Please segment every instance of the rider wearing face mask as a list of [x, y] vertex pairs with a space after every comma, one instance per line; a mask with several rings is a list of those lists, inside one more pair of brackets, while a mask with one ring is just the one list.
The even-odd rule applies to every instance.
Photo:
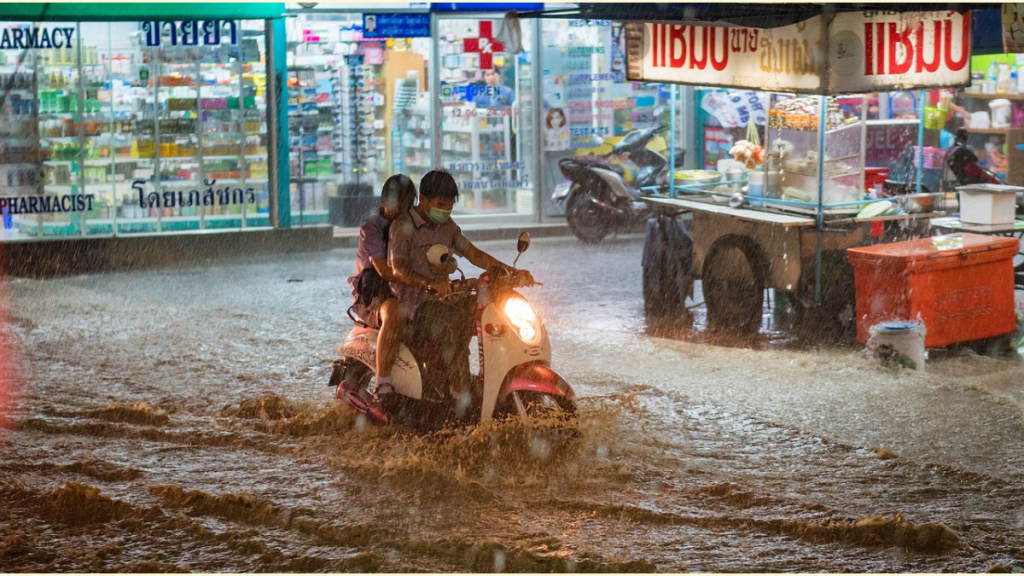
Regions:
[[[439, 300], [435, 295], [445, 297], [450, 291], [447, 275], [433, 273], [427, 257], [427, 249], [436, 244], [447, 246], [448, 254], [462, 256], [479, 268], [486, 269], [497, 267], [512, 271], [513, 269], [475, 246], [463, 235], [461, 229], [449, 216], [459, 195], [457, 185], [452, 175], [444, 170], [433, 170], [420, 179], [420, 203], [399, 216], [390, 228], [389, 262], [398, 280], [391, 285], [400, 302], [402, 314], [421, 332], [411, 340], [427, 339], [444, 351], [443, 363], [454, 370], [449, 386], [454, 394], [462, 394], [468, 384], [468, 355], [463, 354], [472, 336], [472, 322], [466, 320], [463, 307]], [[529, 275], [524, 270], [519, 275]]]

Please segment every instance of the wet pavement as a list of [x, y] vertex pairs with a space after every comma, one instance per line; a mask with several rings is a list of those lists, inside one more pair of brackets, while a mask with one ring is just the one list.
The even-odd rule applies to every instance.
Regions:
[[[1024, 571], [1024, 361], [967, 354], [932, 354], [923, 373], [883, 367], [857, 346], [774, 346], [778, 334], [747, 346], [716, 345], [701, 337], [649, 337], [642, 316], [640, 265], [642, 239], [628, 236], [591, 248], [571, 239], [537, 239], [519, 263], [546, 285], [524, 291], [548, 324], [556, 369], [571, 382], [580, 398], [579, 435], [563, 436], [504, 422], [419, 436], [397, 428], [369, 428], [334, 400], [327, 383], [334, 349], [352, 324], [345, 315], [354, 251], [350, 249], [257, 258], [174, 269], [5, 282], [10, 317], [3, 338], [18, 354], [20, 374], [0, 443], [0, 571], [486, 571], [939, 572]], [[493, 241], [480, 245], [505, 261], [514, 258], [515, 241]]]

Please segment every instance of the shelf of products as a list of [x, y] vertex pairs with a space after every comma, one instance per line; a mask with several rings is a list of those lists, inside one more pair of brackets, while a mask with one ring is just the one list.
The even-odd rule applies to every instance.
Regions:
[[[42, 183], [39, 161], [46, 159], [41, 153], [36, 117], [38, 111], [36, 98], [37, 82], [34, 74], [22, 68], [16, 72], [14, 67], [4, 66], [0, 72], [0, 85], [11, 88], [0, 111], [0, 130], [3, 134], [3, 143], [0, 147], [0, 185], [4, 196], [39, 194]], [[5, 226], [11, 219], [5, 214], [4, 219]]]
[[300, 223], [326, 222], [342, 215], [356, 225], [362, 223], [366, 206], [373, 202], [381, 184], [392, 172], [387, 152], [388, 118], [383, 80], [385, 41], [362, 38], [362, 16], [338, 15], [324, 20], [289, 23], [297, 28], [289, 31], [289, 38], [302, 38], [289, 42], [288, 61], [289, 71], [298, 71], [295, 78], [305, 81], [305, 102], [292, 102], [290, 125], [302, 124], [302, 131], [291, 130], [292, 208]]
[[396, 99], [404, 104], [396, 108], [395, 113], [399, 121], [395, 123], [397, 133], [393, 136], [398, 141], [392, 143], [392, 150], [398, 149], [397, 157], [391, 158], [394, 171], [404, 173], [417, 182], [433, 168], [431, 141], [431, 128], [429, 102], [425, 93], [408, 92], [415, 89], [414, 84], [411, 89], [406, 86], [404, 98]]
[[376, 183], [379, 179], [378, 171], [386, 167], [383, 156], [384, 138], [381, 129], [384, 123], [378, 120], [378, 108], [384, 106], [384, 96], [374, 89], [377, 73], [372, 65], [367, 64], [365, 56], [359, 54], [345, 55], [344, 63], [338, 70], [338, 89], [339, 149], [335, 157], [337, 168], [344, 184]]
[[[105, 34], [99, 41], [103, 49], [89, 45], [90, 37], [82, 38], [79, 51], [30, 50], [22, 68], [34, 77], [32, 106], [17, 105], [31, 112], [39, 185], [34, 190], [12, 190], [19, 195], [40, 195], [38, 203], [53, 207], [66, 196], [82, 196], [86, 210], [47, 210], [37, 214], [19, 214], [4, 222], [18, 234], [29, 236], [126, 232], [155, 232], [172, 229], [205, 228], [215, 215], [218, 228], [223, 221], [244, 226], [265, 221], [268, 200], [266, 116], [263, 95], [265, 76], [257, 39], [263, 32], [225, 21], [223, 25], [241, 28], [236, 45], [144, 47], [137, 23], [112, 23], [107, 26], [122, 28], [113, 44]], [[5, 196], [13, 189], [4, 186]]]
[[291, 167], [292, 207], [300, 223], [326, 222], [328, 212], [327, 197], [336, 193], [339, 178], [334, 168], [333, 156], [338, 147], [339, 129], [337, 119], [336, 75], [329, 65], [298, 66], [290, 76], [289, 125], [289, 154]]

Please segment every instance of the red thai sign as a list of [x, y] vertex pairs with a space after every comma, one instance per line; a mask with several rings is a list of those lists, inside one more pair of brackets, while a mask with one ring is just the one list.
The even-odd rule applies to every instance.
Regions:
[[840, 94], [892, 89], [962, 86], [970, 82], [970, 16], [951, 12], [886, 13], [871, 12], [839, 13], [824, 31], [820, 15], [793, 25], [769, 29], [653, 23], [628, 23], [626, 35], [628, 79], [711, 86], [750, 88], [769, 91]]

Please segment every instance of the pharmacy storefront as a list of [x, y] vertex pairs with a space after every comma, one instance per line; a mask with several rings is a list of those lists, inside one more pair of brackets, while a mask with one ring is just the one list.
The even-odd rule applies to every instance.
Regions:
[[320, 4], [309, 8], [288, 4], [286, 23], [288, 44], [290, 191], [293, 225], [330, 223], [355, 227], [376, 205], [381, 184], [393, 173], [404, 173], [416, 180], [436, 166], [452, 172], [460, 187], [460, 198], [455, 210], [461, 222], [534, 222], [561, 219], [560, 208], [548, 200], [554, 187], [564, 179], [556, 167], [560, 159], [572, 156], [593, 157], [607, 153], [628, 131], [669, 123], [669, 92], [666, 86], [625, 81], [621, 24], [606, 20], [522, 19], [515, 28], [502, 18], [507, 10], [542, 10], [543, 4], [486, 5], [493, 12], [479, 12], [481, 4], [387, 5], [387, 9]]
[[[665, 85], [625, 81], [621, 24], [606, 20], [524, 19], [514, 25], [502, 18], [510, 10], [543, 11], [543, 4], [477, 4], [300, 5], [296, 4], [52, 4], [5, 4], [0, 10], [0, 241], [106, 237], [329, 225], [356, 227], [378, 206], [380, 186], [390, 174], [404, 173], [416, 180], [436, 166], [452, 172], [462, 192], [455, 210], [461, 222], [529, 223], [561, 220], [560, 207], [548, 200], [554, 187], [564, 180], [556, 165], [565, 157], [601, 157], [630, 130], [669, 124], [669, 92]], [[689, 109], [685, 99], [677, 99], [677, 115]]]
[[128, 5], [25, 4], [4, 6], [0, 28], [0, 133], [0, 207], [2, 240], [28, 240], [57, 237], [106, 236], [271, 226], [270, 137], [267, 126], [266, 22], [282, 14], [282, 4], [226, 5], [198, 4], [131, 5], [131, 17], [124, 14]]

